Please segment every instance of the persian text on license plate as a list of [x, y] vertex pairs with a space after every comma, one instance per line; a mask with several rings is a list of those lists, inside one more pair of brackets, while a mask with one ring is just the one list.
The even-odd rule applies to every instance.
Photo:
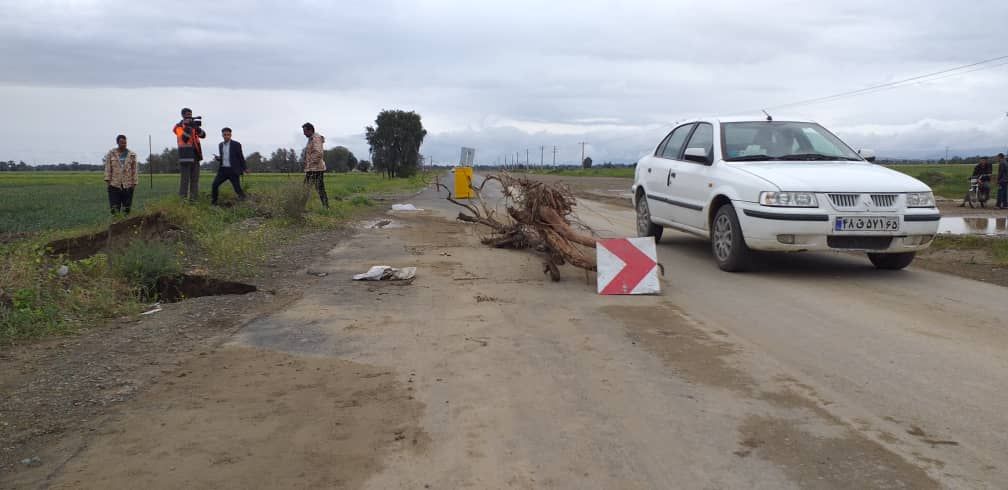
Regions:
[[835, 217], [834, 231], [839, 232], [894, 232], [899, 231], [900, 225], [898, 217], [863, 216], [849, 217], [842, 217]]

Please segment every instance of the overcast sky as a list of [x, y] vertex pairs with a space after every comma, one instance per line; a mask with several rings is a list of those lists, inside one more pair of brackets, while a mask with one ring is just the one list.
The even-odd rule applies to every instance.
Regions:
[[[890, 2], [851, 0], [786, 1], [710, 0], [692, 2], [506, 1], [235, 2], [223, 1], [185, 2], [0, 0], [0, 158], [42, 163], [78, 161], [96, 164], [119, 132], [128, 135], [132, 148], [145, 156], [150, 133], [155, 151], [174, 144], [170, 130], [184, 105], [203, 116], [211, 144], [219, 141], [219, 128], [229, 125], [247, 152], [304, 146], [300, 125], [310, 120], [327, 139], [327, 147], [340, 144], [367, 158], [363, 130], [383, 108], [418, 111], [429, 134], [421, 151], [446, 164], [458, 160], [460, 145], [477, 147], [477, 160], [489, 164], [514, 153], [550, 163], [556, 145], [558, 164], [579, 161], [582, 141], [595, 161], [631, 162], [652, 149], [675, 121], [691, 116], [736, 114], [871, 86], [1008, 54], [1008, 2], [1001, 0]], [[873, 148], [883, 156], [924, 156], [1001, 150], [1008, 144], [1008, 69], [1007, 65], [830, 102], [795, 107], [774, 115], [814, 118], [857, 147]]]

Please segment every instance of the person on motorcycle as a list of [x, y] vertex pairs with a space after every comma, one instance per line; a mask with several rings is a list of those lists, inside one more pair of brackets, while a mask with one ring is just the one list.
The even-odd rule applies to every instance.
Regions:
[[[976, 179], [977, 185], [975, 198], [981, 207], [985, 207], [985, 203], [989, 199], [990, 189], [990, 183], [993, 171], [992, 167], [987, 157], [981, 157], [979, 162], [974, 168], [971, 179]], [[966, 197], [960, 207], [964, 206], [968, 203], [972, 208], [973, 202], [973, 197], [969, 191]]]
[[987, 184], [988, 189], [993, 170], [992, 166], [989, 162], [987, 157], [981, 157], [979, 163], [974, 168], [972, 177], [978, 178], [980, 182]]

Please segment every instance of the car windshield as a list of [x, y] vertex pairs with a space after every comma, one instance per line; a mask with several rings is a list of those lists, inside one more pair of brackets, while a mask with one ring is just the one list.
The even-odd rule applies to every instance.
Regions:
[[721, 123], [722, 146], [725, 161], [781, 160], [786, 161], [831, 161], [840, 160], [861, 161], [860, 156], [838, 138], [818, 124], [803, 122], [783, 122], [754, 121], [748, 122]]

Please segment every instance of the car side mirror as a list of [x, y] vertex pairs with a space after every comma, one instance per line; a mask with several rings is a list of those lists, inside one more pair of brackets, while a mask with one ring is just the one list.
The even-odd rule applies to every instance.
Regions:
[[693, 161], [698, 163], [707, 164], [711, 163], [706, 150], [702, 148], [697, 148], [687, 148], [684, 154], [684, 159], [688, 161]]
[[870, 149], [862, 149], [857, 152], [862, 158], [869, 162], [875, 163], [876, 156], [874, 151]]

